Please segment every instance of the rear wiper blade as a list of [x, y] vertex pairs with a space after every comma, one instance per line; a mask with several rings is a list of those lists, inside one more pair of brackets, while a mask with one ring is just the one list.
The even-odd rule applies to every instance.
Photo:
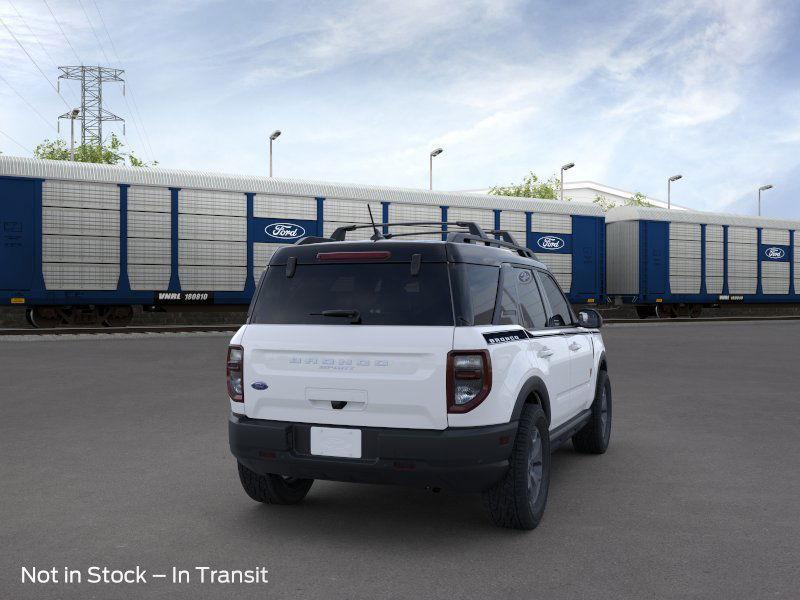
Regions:
[[333, 310], [327, 310], [317, 313], [309, 313], [313, 316], [335, 317], [350, 318], [351, 320], [351, 324], [359, 324], [362, 322], [360, 312], [354, 309], [335, 309]]

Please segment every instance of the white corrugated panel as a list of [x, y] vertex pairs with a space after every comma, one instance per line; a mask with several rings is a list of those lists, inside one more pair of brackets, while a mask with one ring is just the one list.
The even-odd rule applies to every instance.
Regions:
[[187, 291], [243, 291], [245, 284], [247, 271], [246, 267], [194, 266], [180, 266], [179, 273], [181, 288]]
[[179, 240], [179, 265], [236, 266], [245, 266], [247, 262], [247, 244], [243, 242], [211, 241], [200, 240]]
[[734, 227], [732, 226], [728, 228], [728, 243], [757, 244], [758, 242], [757, 233], [757, 229], [750, 227]]
[[699, 276], [680, 275], [674, 276], [670, 275], [670, 291], [674, 294], [696, 294], [700, 292], [701, 280]]
[[728, 283], [729, 293], [734, 295], [747, 294], [756, 294], [757, 282], [755, 278], [751, 277], [744, 278], [731, 276], [729, 274]]
[[728, 243], [728, 254], [729, 260], [736, 260], [751, 261], [755, 262], [758, 258], [758, 248], [756, 244], [746, 244]]
[[762, 290], [764, 294], [789, 294], [790, 271], [788, 262], [778, 262], [762, 261]]
[[189, 214], [180, 214], [179, 219], [179, 239], [190, 239], [232, 241], [247, 241], [247, 218]]
[[145, 212], [140, 212], [128, 211], [128, 238], [171, 238], [171, 213]]
[[371, 208], [373, 217], [376, 223], [382, 222], [382, 205], [380, 201], [366, 202], [362, 200], [325, 199], [323, 206], [323, 215], [324, 221], [330, 221], [342, 223], [371, 223], [368, 206]]
[[762, 244], [768, 244], [789, 245], [789, 230], [769, 229], [762, 229]]
[[179, 212], [197, 215], [210, 215], [247, 217], [246, 195], [242, 193], [195, 189], [179, 189], [178, 200]]
[[43, 263], [42, 268], [45, 284], [47, 290], [115, 290], [118, 284], [119, 276], [119, 264], [73, 263]]
[[[500, 216], [501, 229], [519, 233], [526, 233], [526, 218], [524, 212], [503, 210]], [[518, 241], [524, 242], [524, 238]]]
[[721, 294], [723, 289], [724, 277], [722, 276], [707, 276], [706, 281], [706, 287], [707, 293], [712, 294]]
[[724, 243], [716, 241], [706, 241], [706, 256], [707, 260], [717, 259], [720, 260], [724, 259]]
[[128, 263], [135, 264], [168, 265], [171, 263], [171, 243], [169, 239], [134, 238], [128, 237]]
[[71, 235], [105, 237], [119, 237], [119, 211], [53, 207], [45, 205], [42, 209], [42, 217], [43, 221], [42, 230], [43, 235]]
[[747, 277], [756, 279], [757, 275], [758, 264], [757, 261], [749, 261], [729, 260], [728, 265], [728, 274], [732, 277]]
[[680, 239], [671, 240], [669, 244], [669, 253], [670, 257], [681, 258], [700, 258], [702, 250], [701, 242], [698, 240], [692, 241]]
[[717, 241], [722, 242], [724, 239], [724, 228], [719, 225], [706, 225], [706, 241]]
[[724, 277], [724, 260], [720, 259], [707, 259], [705, 265], [706, 263], [706, 277]]
[[160, 212], [165, 213], [171, 212], [171, 191], [167, 188], [163, 188], [143, 186], [131, 186], [128, 190], [127, 203], [128, 211]]
[[625, 206], [612, 209], [606, 213], [606, 223], [622, 221], [639, 220], [652, 220], [672, 222], [701, 223], [712, 225], [728, 225], [751, 228], [759, 227], [781, 229], [795, 229], [800, 228], [800, 222], [794, 221], [756, 217], [748, 217], [736, 215], [683, 210], [679, 211], [656, 208], [632, 207]]
[[701, 241], [701, 228], [699, 224], [683, 223], [670, 223], [669, 228], [670, 240], [678, 240]]
[[78, 263], [82, 262], [97, 263], [117, 263], [119, 259], [119, 239], [114, 237], [65, 236], [45, 235], [42, 238], [42, 262], [73, 262]]
[[164, 290], [168, 289], [171, 272], [170, 265], [146, 264], [128, 264], [128, 276], [131, 289], [135, 291], [148, 290]]
[[794, 263], [794, 274], [795, 282], [794, 281], [795, 294], [800, 293], [800, 251], [797, 246], [800, 245], [800, 229], [794, 231], [794, 257], [793, 255]]
[[572, 219], [570, 215], [541, 213], [533, 213], [531, 216], [531, 231], [543, 233], [555, 233], [572, 234]]
[[42, 206], [50, 206], [72, 208], [112, 210], [119, 210], [120, 189], [118, 185], [75, 181], [45, 180], [42, 185]]
[[[254, 198], [254, 205], [253, 207], [254, 217], [263, 218], [315, 220], [317, 217], [317, 203], [315, 197], [300, 197], [263, 194], [256, 194]], [[380, 212], [379, 211], [375, 217], [378, 221]]]

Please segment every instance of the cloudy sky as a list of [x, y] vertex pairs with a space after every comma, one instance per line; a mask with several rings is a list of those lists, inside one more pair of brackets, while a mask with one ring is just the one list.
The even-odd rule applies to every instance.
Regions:
[[62, 100], [50, 84], [57, 78], [56, 64], [101, 64], [125, 68], [130, 86], [125, 99], [114, 84], [106, 87], [106, 107], [127, 119], [127, 142], [138, 155], [169, 167], [266, 175], [268, 134], [276, 128], [284, 131], [275, 148], [276, 176], [426, 188], [429, 150], [441, 145], [446, 151], [435, 161], [435, 187], [448, 190], [477, 189], [520, 180], [527, 171], [549, 176], [565, 161], [577, 163], [567, 179], [592, 180], [663, 199], [667, 176], [681, 172], [685, 177], [673, 187], [673, 201], [693, 208], [754, 214], [756, 187], [767, 182], [776, 186], [764, 195], [764, 214], [800, 218], [800, 25], [798, 2], [737, 1], [581, 2], [449, 1], [295, 2], [140, 0], [0, 0], [0, 150], [7, 154], [30, 155], [7, 135], [29, 150], [44, 138], [56, 136], [55, 117], [77, 102], [75, 83], [62, 84]]

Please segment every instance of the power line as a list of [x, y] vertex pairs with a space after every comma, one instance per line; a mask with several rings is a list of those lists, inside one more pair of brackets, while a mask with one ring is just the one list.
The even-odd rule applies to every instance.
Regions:
[[51, 128], [57, 132], [57, 128], [53, 124], [32, 104], [19, 92], [15, 89], [13, 85], [0, 73], [0, 79], [33, 111], [38, 115], [40, 119], [44, 122]]
[[[149, 152], [151, 162], [155, 160], [153, 151], [149, 136], [139, 110], [132, 87], [128, 80], [127, 86], [131, 94], [131, 98], [135, 111], [131, 109], [130, 105], [125, 94], [122, 95], [130, 114], [138, 137], [145, 146], [145, 152]], [[102, 26], [111, 45], [111, 48], [118, 62], [122, 63], [119, 53], [104, 19], [96, 0], [91, 0], [100, 19]], [[141, 132], [139, 129], [138, 121], [141, 126]]]
[[78, 3], [96, 40], [105, 59], [108, 66], [111, 63], [100, 39], [96, 32], [91, 20], [81, 0], [77, 0]]
[[28, 148], [19, 142], [14, 138], [2, 130], [0, 130], [0, 134], [4, 136], [10, 140], [15, 144], [27, 152], [33, 154], [33, 151]]
[[[56, 70], [58, 69], [58, 66], [46, 48], [42, 43], [40, 39], [11, 0], [7, 0], [9, 4], [30, 33]], [[75, 97], [75, 93], [71, 89], [73, 97]]]
[[66, 34], [55, 14], [51, 8], [47, 0], [43, 0], [54, 21], [58, 27], [67, 44], [70, 48], [77, 60], [78, 64], [83, 65], [83, 61], [81, 60]]
[[0, 16], [0, 22], [23, 51], [44, 78], [57, 94], [62, 101], [66, 105], [68, 109], [71, 109], [70, 105], [61, 95], [57, 88], [47, 76], [38, 64], [2, 18]]

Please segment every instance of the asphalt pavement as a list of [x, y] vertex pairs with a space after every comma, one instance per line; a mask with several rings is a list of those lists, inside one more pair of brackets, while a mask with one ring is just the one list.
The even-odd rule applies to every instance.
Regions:
[[[798, 598], [800, 565], [800, 322], [614, 324], [604, 329], [614, 396], [614, 423], [610, 450], [603, 456], [577, 455], [569, 445], [555, 453], [547, 513], [538, 529], [526, 533], [493, 528], [478, 497], [381, 486], [316, 482], [304, 504], [291, 507], [261, 506], [243, 493], [227, 445], [227, 404], [224, 379], [226, 336], [204, 334], [0, 340], [0, 457], [0, 598], [371, 598], [609, 598], [718, 598], [723, 599]], [[267, 568], [269, 583], [199, 583], [199, 566], [221, 570]], [[148, 583], [87, 583], [91, 566], [148, 571]], [[22, 569], [77, 569], [83, 576], [83, 583], [21, 583]], [[191, 583], [171, 583], [172, 566], [190, 572]]]

